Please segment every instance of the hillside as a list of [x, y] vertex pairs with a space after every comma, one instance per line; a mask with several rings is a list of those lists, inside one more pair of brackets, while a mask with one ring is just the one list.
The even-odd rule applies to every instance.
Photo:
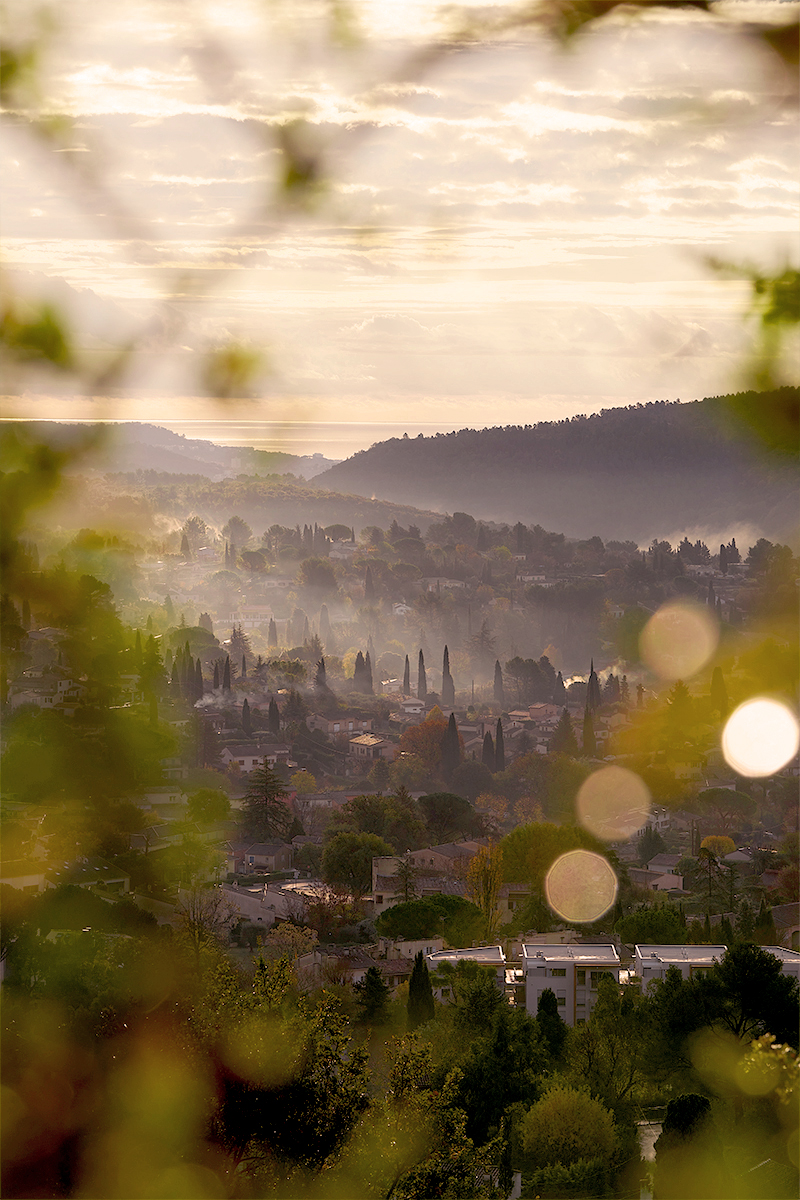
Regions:
[[[378, 444], [323, 472], [314, 485], [452, 512], [461, 510], [486, 520], [517, 521], [563, 530], [568, 536], [644, 540], [690, 530], [715, 534], [740, 527], [777, 540], [791, 540], [797, 524], [798, 483], [795, 464], [763, 459], [725, 427], [725, 397], [683, 404], [662, 402], [608, 410], [555, 423], [456, 432], [432, 437], [397, 438]], [[757, 406], [759, 396], [737, 398]]]
[[[107, 436], [97, 456], [88, 464], [101, 473], [141, 471], [196, 476], [217, 480], [243, 473], [248, 475], [291, 474], [309, 480], [336, 462], [319, 454], [300, 456], [282, 452], [264, 451], [248, 447], [219, 445], [203, 439], [194, 439], [151, 424], [131, 422], [119, 422], [107, 426]], [[69, 440], [86, 428], [66, 423], [42, 423], [49, 440]]]
[[71, 501], [62, 504], [63, 523], [89, 526], [130, 524], [142, 531], [163, 527], [163, 518], [181, 524], [190, 514], [197, 514], [210, 524], [219, 528], [232, 515], [243, 517], [258, 537], [273, 524], [290, 526], [316, 523], [323, 527], [341, 523], [359, 530], [368, 524], [388, 528], [394, 520], [403, 525], [415, 524], [423, 530], [441, 518], [441, 514], [385, 500], [333, 493], [288, 475], [266, 477], [242, 476], [214, 481], [199, 476], [173, 475], [151, 471], [124, 474], [107, 474], [103, 477], [86, 478], [84, 488], [74, 489]]

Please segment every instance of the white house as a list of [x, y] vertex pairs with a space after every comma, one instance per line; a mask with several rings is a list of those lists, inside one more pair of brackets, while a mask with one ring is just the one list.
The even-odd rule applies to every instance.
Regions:
[[599, 979], [607, 973], [619, 981], [620, 961], [615, 946], [611, 944], [584, 945], [580, 944], [547, 944], [523, 943], [522, 948], [522, 962], [524, 975], [526, 1009], [532, 1016], [537, 1014], [539, 998], [544, 990], [549, 989], [555, 993], [560, 1016], [570, 1026], [585, 1023], [597, 1000]]

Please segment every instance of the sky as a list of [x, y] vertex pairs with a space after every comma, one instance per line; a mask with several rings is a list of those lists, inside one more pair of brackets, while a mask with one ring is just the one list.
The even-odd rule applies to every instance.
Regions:
[[[769, 270], [799, 261], [797, 115], [782, 60], [743, 30], [748, 20], [791, 21], [800, 5], [723, 2], [711, 15], [681, 8], [615, 11], [563, 48], [543, 25], [444, 43], [443, 35], [483, 18], [499, 24], [512, 5], [442, 6], [410, 0], [366, 0], [362, 3], [138, 0], [122, 12], [96, 0], [56, 6], [41, 49], [35, 106], [59, 122], [55, 144], [34, 136], [18, 113], [5, 120], [2, 224], [5, 283], [22, 297], [56, 302], [72, 327], [85, 370], [66, 379], [29, 369], [6, 381], [1, 416], [147, 420], [199, 437], [341, 457], [388, 435], [563, 419], [581, 412], [659, 399], [691, 400], [739, 388], [753, 329], [743, 319], [750, 293], [743, 278], [718, 277], [707, 265], [708, 255]], [[220, 405], [203, 396], [205, 356], [232, 341], [260, 354], [248, 397]], [[312, 164], [318, 184], [295, 205], [282, 187], [288, 138], [300, 166]], [[122, 343], [132, 348], [113, 394], [86, 379]], [[39, 9], [14, 0], [16, 39], [34, 35]]]

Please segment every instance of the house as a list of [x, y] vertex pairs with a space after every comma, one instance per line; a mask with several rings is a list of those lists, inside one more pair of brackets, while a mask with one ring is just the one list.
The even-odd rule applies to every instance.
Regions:
[[249, 845], [244, 852], [243, 859], [244, 868], [247, 873], [261, 869], [269, 872], [290, 870], [292, 853], [291, 845], [280, 842], [273, 842], [269, 843], [254, 843]]
[[44, 891], [47, 885], [46, 872], [46, 866], [42, 863], [27, 859], [7, 861], [0, 869], [0, 884], [5, 884], [25, 892], [36, 893]]
[[365, 733], [350, 739], [349, 754], [359, 760], [368, 761], [379, 759], [393, 760], [397, 745], [386, 738], [374, 733]]
[[639, 886], [655, 891], [664, 891], [683, 890], [683, 876], [658, 870], [651, 870], [644, 868], [628, 867], [628, 874], [631, 882]]
[[436, 980], [436, 974], [444, 964], [454, 967], [461, 961], [474, 962], [481, 966], [494, 968], [496, 984], [501, 992], [505, 992], [506, 972], [506, 961], [505, 954], [501, 946], [497, 945], [434, 951], [426, 955], [426, 963], [431, 974], [434, 995], [437, 1000], [446, 1000], [451, 998], [451, 988], [447, 974], [440, 974]]
[[620, 961], [616, 948], [611, 944], [586, 945], [582, 944], [538, 944], [526, 942], [522, 946], [522, 966], [524, 975], [526, 1011], [530, 1014], [536, 1016], [540, 995], [548, 988], [555, 993], [559, 1012], [563, 1020], [570, 1026], [585, 1024], [597, 1000], [599, 979], [608, 974], [619, 982]]
[[170, 786], [161, 786], [148, 788], [139, 802], [140, 807], [162, 809], [185, 805], [187, 799], [186, 795], [181, 788], [174, 784]]
[[239, 626], [245, 631], [258, 629], [262, 625], [269, 622], [273, 615], [273, 610], [270, 605], [248, 604], [242, 603], [237, 611], [230, 613], [227, 619], [232, 626]]
[[121, 894], [127, 894], [130, 890], [130, 877], [126, 872], [98, 857], [83, 857], [72, 864], [66, 865], [60, 869], [47, 870], [47, 885], [54, 888], [65, 885], [77, 886], [88, 889], [99, 888]]
[[329, 736], [335, 736], [341, 733], [356, 734], [371, 732], [373, 728], [373, 718], [351, 715], [341, 715], [331, 718], [316, 714], [311, 714], [307, 719], [307, 725], [310, 730], [319, 730]]
[[264, 753], [259, 746], [252, 744], [244, 744], [238, 745], [233, 744], [224, 746], [219, 757], [226, 768], [233, 763], [237, 764], [242, 773], [248, 773], [265, 765]]
[[415, 697], [406, 697], [400, 701], [399, 707], [405, 717], [410, 717], [421, 716], [425, 711], [425, 700]]
[[406, 857], [413, 867], [431, 873], [440, 872], [448, 874], [460, 874], [465, 872], [467, 864], [479, 851], [487, 843], [487, 839], [440, 844], [436, 846], [408, 852]]

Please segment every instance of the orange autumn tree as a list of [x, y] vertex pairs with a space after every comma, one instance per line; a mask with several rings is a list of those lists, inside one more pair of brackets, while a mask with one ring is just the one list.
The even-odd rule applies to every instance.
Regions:
[[432, 774], [438, 772], [441, 764], [442, 746], [448, 727], [448, 723], [438, 706], [434, 707], [424, 721], [404, 731], [400, 738], [397, 755], [408, 754], [416, 756], [425, 766], [427, 771]]

